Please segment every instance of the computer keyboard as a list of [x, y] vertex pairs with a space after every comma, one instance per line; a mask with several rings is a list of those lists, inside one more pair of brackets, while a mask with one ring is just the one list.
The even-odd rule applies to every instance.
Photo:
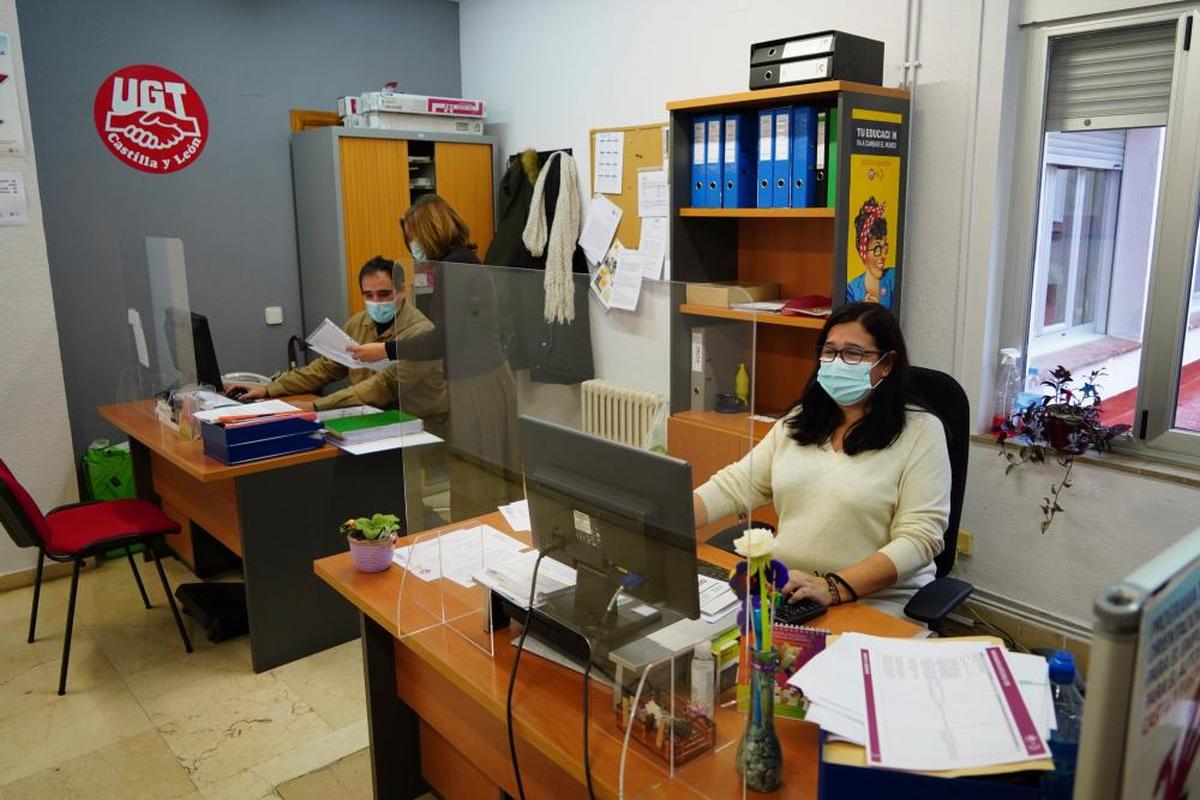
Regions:
[[798, 626], [825, 613], [827, 608], [820, 603], [810, 598], [804, 598], [795, 603], [784, 602], [777, 606], [775, 612], [775, 621], [782, 624]]
[[721, 581], [728, 581], [731, 571], [727, 568], [718, 565], [704, 560], [697, 560], [697, 574]]

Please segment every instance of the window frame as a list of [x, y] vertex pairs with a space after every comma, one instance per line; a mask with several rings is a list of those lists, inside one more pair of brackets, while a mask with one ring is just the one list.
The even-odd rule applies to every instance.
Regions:
[[[1145, 8], [1077, 21], [1028, 26], [1028, 45], [1016, 129], [1009, 223], [1010, 268], [1004, 270], [1003, 309], [998, 328], [1000, 346], [1017, 346], [1025, 353], [1030, 341], [1040, 200], [1045, 187], [1041, 185], [1050, 42], [1058, 37], [1175, 20], [1177, 24], [1175, 57], [1164, 144], [1160, 190], [1151, 250], [1133, 441], [1117, 444], [1116, 450], [1130, 455], [1200, 467], [1200, 433], [1173, 428], [1200, 212], [1200, 136], [1193, 121], [1200, 120], [1200, 3], [1181, 7]], [[1182, 50], [1187, 17], [1192, 18], [1192, 39], [1189, 51]], [[1140, 127], [1132, 118], [1130, 127]]]

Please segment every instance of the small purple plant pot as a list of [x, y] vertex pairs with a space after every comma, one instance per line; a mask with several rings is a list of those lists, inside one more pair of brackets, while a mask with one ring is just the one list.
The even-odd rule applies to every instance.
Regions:
[[369, 573], [381, 572], [387, 570], [391, 564], [394, 550], [395, 535], [391, 535], [375, 540], [365, 540], [347, 536], [351, 555], [355, 566], [359, 571]]

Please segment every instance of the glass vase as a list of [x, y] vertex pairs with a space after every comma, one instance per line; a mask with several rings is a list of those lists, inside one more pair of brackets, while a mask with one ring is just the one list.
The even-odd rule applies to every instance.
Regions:
[[745, 730], [738, 746], [736, 761], [738, 772], [742, 776], [747, 789], [758, 792], [771, 792], [779, 787], [781, 780], [782, 754], [774, 723], [775, 674], [779, 664], [778, 651], [772, 649], [765, 651], [750, 651], [750, 706]]

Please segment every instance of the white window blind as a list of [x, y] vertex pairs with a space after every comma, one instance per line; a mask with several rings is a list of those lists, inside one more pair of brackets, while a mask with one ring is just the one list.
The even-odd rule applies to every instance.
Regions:
[[1051, 39], [1045, 130], [1050, 131], [1073, 131], [1139, 127], [1166, 124], [1175, 51], [1176, 22], [1172, 21], [1136, 27], [1113, 29]]
[[1090, 130], [1077, 132], [1050, 132], [1046, 134], [1045, 142], [1044, 163], [1057, 165], [1087, 167], [1103, 169], [1121, 169], [1124, 161], [1126, 138], [1126, 130]]

